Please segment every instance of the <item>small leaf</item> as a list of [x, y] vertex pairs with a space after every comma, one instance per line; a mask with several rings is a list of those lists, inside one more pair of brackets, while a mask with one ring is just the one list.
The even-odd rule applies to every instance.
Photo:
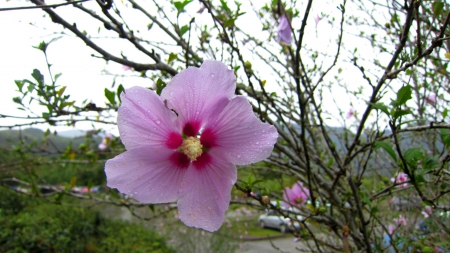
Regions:
[[432, 5], [433, 7], [433, 13], [436, 17], [440, 16], [440, 15], [442, 12], [444, 5], [444, 3], [440, 0], [436, 1], [434, 1]]
[[186, 0], [182, 2], [178, 1], [173, 3], [175, 4], [174, 5], [177, 10], [177, 15], [178, 15], [186, 10], [184, 10], [184, 9], [186, 5], [187, 5], [193, 1], [194, 0]]
[[330, 157], [326, 166], [328, 168], [329, 168], [333, 165], [334, 161], [335, 160], [331, 157]]
[[411, 111], [409, 110], [395, 110], [393, 114], [394, 119], [395, 118], [398, 118], [405, 115], [411, 114]]
[[23, 89], [24, 82], [20, 80], [15, 80], [15, 83], [18, 88], [21, 93], [22, 91], [22, 87]]
[[370, 103], [374, 109], [380, 110], [386, 114], [389, 115], [389, 111], [387, 106], [382, 103]]
[[229, 18], [231, 19], [227, 19], [224, 23], [224, 27], [232, 28], [234, 25], [235, 20], [237, 19], [233, 18]]
[[169, 63], [173, 61], [174, 60], [178, 59], [178, 56], [176, 54], [172, 53], [169, 54], [168, 63]]
[[448, 108], [445, 108], [443, 112], [442, 113], [442, 117], [445, 118], [447, 117], [448, 113]]
[[189, 26], [187, 25], [185, 25], [181, 27], [180, 30], [180, 36], [182, 36], [189, 30]]
[[60, 89], [59, 89], [57, 93], [60, 98], [64, 92], [66, 88], [66, 86], [64, 86]]
[[43, 85], [44, 83], [44, 78], [43, 76], [38, 69], [34, 69], [31, 75], [32, 75], [32, 77], [39, 83], [37, 84]]
[[106, 88], [104, 90], [105, 96], [108, 100], [110, 103], [110, 104], [114, 105], [116, 104], [115, 97], [115, 92], [111, 91]]
[[412, 90], [411, 86], [407, 85], [399, 89], [399, 90], [397, 94], [397, 99], [396, 101], [399, 106], [400, 106], [404, 104], [410, 99], [412, 98]]
[[48, 44], [43, 41], [37, 46], [33, 46], [33, 48], [35, 48], [44, 52], [44, 54], [47, 48]]
[[55, 74], [54, 78], [55, 82], [56, 82], [58, 78], [63, 74], [59, 73], [57, 74]]
[[381, 148], [383, 149], [392, 157], [394, 161], [397, 161], [397, 157], [395, 152], [391, 146], [388, 143], [380, 141], [376, 141], [374, 144], [374, 148]]
[[420, 148], [411, 148], [406, 151], [403, 156], [404, 156], [405, 160], [409, 163], [415, 164], [417, 161], [422, 159], [423, 158], [423, 154]]
[[156, 93], [159, 95], [161, 95], [162, 90], [165, 88], [166, 84], [166, 83], [161, 80], [161, 78], [158, 78], [157, 82], [156, 83]]
[[20, 104], [22, 104], [22, 101], [20, 97], [14, 97], [13, 100], [13, 102]]
[[117, 89], [117, 96], [118, 98], [120, 103], [122, 102], [121, 99], [121, 93], [124, 92], [125, 92], [125, 90], [122, 84], [120, 84]]

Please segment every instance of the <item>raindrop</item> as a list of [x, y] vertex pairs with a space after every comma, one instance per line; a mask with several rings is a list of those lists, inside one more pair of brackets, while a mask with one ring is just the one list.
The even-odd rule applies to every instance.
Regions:
[[259, 142], [254, 143], [257, 144], [259, 144]]
[[161, 122], [158, 120], [155, 122], [159, 125]]
[[214, 72], [213, 74], [212, 72], [211, 77], [214, 78], [215, 76]]
[[241, 155], [237, 155], [237, 158], [241, 158]]

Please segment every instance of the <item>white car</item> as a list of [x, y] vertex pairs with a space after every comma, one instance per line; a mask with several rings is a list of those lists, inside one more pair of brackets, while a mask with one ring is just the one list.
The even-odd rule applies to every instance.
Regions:
[[[292, 220], [288, 218], [285, 218], [282, 216], [277, 212], [273, 210], [269, 210], [268, 212], [259, 216], [259, 224], [261, 228], [271, 228], [280, 230], [283, 234], [287, 232], [288, 231], [294, 231], [295, 229], [299, 230], [300, 228], [300, 224], [298, 221]], [[296, 219], [301, 220], [302, 218], [299, 214]]]

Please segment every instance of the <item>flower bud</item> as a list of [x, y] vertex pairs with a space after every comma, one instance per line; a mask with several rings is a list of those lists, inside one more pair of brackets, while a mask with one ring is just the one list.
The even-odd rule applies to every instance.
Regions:
[[244, 67], [247, 69], [251, 69], [252, 67], [252, 66], [251, 62], [247, 61], [244, 63]]
[[323, 206], [322, 206], [318, 208], [318, 213], [320, 214], [324, 214], [327, 210], [327, 208]]
[[270, 197], [266, 195], [265, 195], [261, 197], [261, 201], [265, 204], [268, 205], [270, 202]]

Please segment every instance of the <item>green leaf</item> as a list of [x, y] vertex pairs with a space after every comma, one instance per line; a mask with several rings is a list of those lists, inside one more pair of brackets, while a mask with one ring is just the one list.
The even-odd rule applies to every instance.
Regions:
[[108, 100], [110, 103], [110, 104], [114, 105], [116, 104], [115, 97], [115, 92], [111, 91], [106, 88], [104, 90], [105, 96]]
[[187, 25], [185, 25], [181, 27], [180, 30], [180, 36], [182, 36], [189, 30], [189, 26]]
[[168, 63], [169, 63], [173, 61], [174, 60], [178, 59], [178, 58], [177, 54], [171, 53], [169, 54]]
[[24, 82], [20, 80], [15, 80], [15, 83], [18, 88], [21, 93], [22, 91], [22, 87], [23, 89]]
[[40, 42], [38, 46], [33, 46], [33, 48], [35, 48], [44, 52], [45, 54], [48, 44], [46, 42], [42, 41], [43, 42]]
[[411, 86], [407, 85], [399, 89], [399, 90], [397, 93], [397, 99], [396, 101], [398, 106], [400, 106], [404, 104], [410, 99], [412, 98], [412, 90]]
[[387, 106], [382, 103], [370, 103], [374, 109], [380, 110], [386, 114], [389, 115], [389, 111]]
[[59, 107], [61, 109], [65, 108], [63, 107], [71, 106], [76, 102], [74, 101], [70, 101], [72, 102], [62, 102]]
[[38, 69], [34, 69], [31, 75], [32, 75], [32, 77], [39, 83], [37, 84], [43, 85], [44, 83], [44, 78], [43, 76]]
[[330, 157], [326, 166], [328, 168], [329, 168], [333, 165], [334, 161], [335, 160], [331, 157]]
[[430, 170], [436, 168], [437, 165], [439, 160], [437, 155], [435, 156], [429, 156], [424, 159], [422, 165], [424, 170]]
[[161, 95], [162, 90], [166, 87], [166, 83], [161, 80], [161, 78], [158, 78], [158, 79], [156, 83], [156, 93], [159, 95]]
[[64, 92], [66, 88], [66, 86], [63, 86], [62, 88], [57, 91], [58, 96], [61, 97]]
[[382, 141], [376, 141], [374, 144], [374, 148], [381, 148], [385, 150], [393, 159], [395, 161], [397, 161], [397, 157], [395, 152], [391, 146], [387, 143]]
[[177, 10], [177, 15], [178, 15], [183, 12], [185, 11], [185, 6], [186, 6], [194, 0], [186, 0], [182, 2], [178, 1], [174, 2], [174, 5]]
[[446, 118], [448, 114], [448, 110], [446, 107], [442, 113], [442, 117], [445, 118]]
[[441, 15], [444, 5], [444, 3], [440, 0], [436, 0], [438, 1], [434, 1], [432, 5], [433, 7], [433, 14], [437, 17], [439, 17]]
[[120, 84], [117, 89], [117, 96], [118, 98], [120, 103], [122, 102], [121, 99], [121, 93], [124, 92], [125, 92], [125, 90], [122, 84]]
[[229, 18], [231, 19], [227, 19], [224, 23], [224, 27], [232, 28], [234, 25], [234, 21], [235, 23], [236, 18]]
[[403, 156], [407, 162], [413, 164], [417, 163], [417, 161], [422, 159], [424, 155], [420, 148], [411, 148], [406, 151]]
[[57, 74], [55, 74], [54, 78], [55, 82], [56, 82], [58, 78], [63, 74], [59, 73]]
[[22, 104], [22, 101], [20, 97], [14, 97], [13, 100], [13, 102], [20, 104]]
[[395, 118], [398, 118], [405, 115], [411, 114], [411, 111], [409, 110], [395, 110], [393, 114], [394, 119]]

